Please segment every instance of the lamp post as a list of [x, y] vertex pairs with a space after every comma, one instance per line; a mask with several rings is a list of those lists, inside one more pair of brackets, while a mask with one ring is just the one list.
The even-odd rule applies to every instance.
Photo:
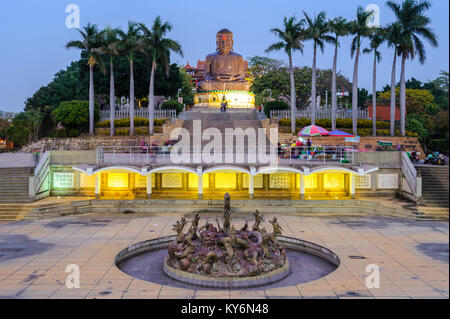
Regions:
[[272, 90], [271, 89], [267, 89], [269, 92], [269, 102], [273, 101], [272, 100], [271, 96]]
[[182, 90], [183, 89], [179, 88], [177, 94], [177, 98], [179, 101], [180, 93]]

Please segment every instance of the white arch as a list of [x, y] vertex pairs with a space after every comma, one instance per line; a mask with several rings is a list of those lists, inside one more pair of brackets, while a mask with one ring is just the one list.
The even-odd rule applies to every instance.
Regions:
[[245, 169], [241, 167], [233, 166], [216, 166], [207, 169], [202, 173], [205, 174], [210, 173], [215, 171], [224, 170], [238, 171], [250, 175], [250, 171]]
[[97, 169], [94, 168], [96, 167], [89, 167], [85, 169], [81, 167], [77, 167], [75, 165], [72, 169], [80, 172], [85, 174], [89, 176], [105, 171], [112, 170], [124, 170], [133, 172], [141, 175], [144, 176], [141, 169], [137, 167], [129, 166], [110, 166], [104, 167]]
[[305, 174], [305, 175], [309, 175], [320, 172], [324, 171], [333, 170], [346, 172], [356, 174], [358, 174], [359, 173], [355, 171], [344, 167], [334, 166], [328, 166], [324, 167], [322, 166], [318, 166], [320, 167], [312, 168], [311, 167], [309, 174]]
[[149, 170], [147, 173], [147, 175], [154, 173], [160, 172], [168, 170], [179, 170], [184, 171], [195, 174], [197, 175], [197, 171], [198, 170], [183, 166], [162, 166]]
[[255, 174], [255, 176], [261, 174], [265, 174], [276, 173], [279, 171], [287, 171], [289, 172], [303, 174], [303, 171], [299, 169], [297, 169], [293, 167], [273, 166], [269, 166], [267, 167], [263, 167], [258, 170]]

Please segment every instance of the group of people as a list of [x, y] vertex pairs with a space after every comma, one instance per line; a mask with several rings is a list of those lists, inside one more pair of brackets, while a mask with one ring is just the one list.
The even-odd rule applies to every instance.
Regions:
[[309, 137], [306, 141], [301, 138], [300, 137], [297, 141], [291, 140], [287, 143], [285, 147], [291, 148], [283, 151], [283, 147], [281, 143], [278, 143], [278, 154], [281, 158], [282, 157], [286, 155], [286, 152], [290, 152], [289, 157], [293, 157], [293, 158], [297, 156], [299, 152], [303, 147], [307, 147], [309, 149], [312, 145], [312, 141]]

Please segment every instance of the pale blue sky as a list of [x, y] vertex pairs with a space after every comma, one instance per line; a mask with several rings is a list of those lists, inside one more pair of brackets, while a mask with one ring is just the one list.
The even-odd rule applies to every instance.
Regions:
[[[172, 61], [184, 65], [188, 60], [192, 65], [215, 50], [215, 33], [222, 28], [229, 28], [235, 35], [235, 51], [246, 57], [257, 55], [265, 55], [264, 50], [277, 39], [268, 30], [281, 26], [283, 17], [295, 14], [299, 17], [303, 16], [302, 9], [312, 15], [325, 9], [329, 17], [342, 16], [348, 19], [353, 19], [358, 5], [365, 7], [371, 3], [379, 4], [381, 11], [381, 24], [387, 24], [393, 20], [393, 14], [385, 5], [385, 1], [372, 0], [368, 1], [354, 0], [317, 0], [313, 1], [289, 0], [229, 0], [225, 1], [171, 0], [98, 0], [94, 1], [82, 0], [10, 0], [0, 2], [0, 36], [3, 44], [0, 53], [0, 110], [19, 112], [23, 108], [26, 98], [30, 96], [40, 87], [50, 82], [56, 72], [66, 67], [70, 62], [78, 59], [80, 53], [76, 50], [66, 50], [63, 45], [71, 40], [78, 39], [78, 34], [75, 30], [65, 28], [66, 14], [65, 9], [68, 4], [75, 3], [81, 8], [81, 26], [89, 22], [97, 24], [101, 27], [108, 25], [125, 27], [129, 19], [150, 24], [157, 14], [175, 26], [169, 36], [179, 41], [183, 47], [184, 58], [174, 55]], [[449, 2], [445, 0], [434, 0], [429, 15], [433, 21], [432, 26], [439, 38], [440, 46], [435, 49], [426, 44], [427, 60], [424, 66], [415, 61], [407, 63], [407, 79], [413, 76], [422, 81], [431, 80], [437, 77], [440, 70], [449, 70]], [[378, 77], [378, 90], [390, 81], [390, 73], [392, 65], [392, 52], [384, 46], [382, 50], [383, 59], [379, 66]], [[353, 65], [350, 55], [350, 37], [342, 41], [338, 69], [351, 80]], [[362, 55], [359, 74], [360, 87], [371, 90], [372, 72], [372, 56]], [[296, 66], [312, 65], [312, 43], [307, 41], [304, 54], [297, 53], [293, 59]], [[328, 68], [332, 66], [333, 50], [332, 46], [327, 46], [323, 55], [318, 55], [318, 68]], [[282, 52], [272, 54], [269, 56], [287, 61]]]

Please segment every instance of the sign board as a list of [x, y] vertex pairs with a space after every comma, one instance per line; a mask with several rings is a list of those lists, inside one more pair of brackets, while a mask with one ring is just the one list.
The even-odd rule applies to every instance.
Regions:
[[354, 137], [345, 137], [345, 142], [348, 143], [359, 143], [360, 141], [360, 136], [356, 136]]

